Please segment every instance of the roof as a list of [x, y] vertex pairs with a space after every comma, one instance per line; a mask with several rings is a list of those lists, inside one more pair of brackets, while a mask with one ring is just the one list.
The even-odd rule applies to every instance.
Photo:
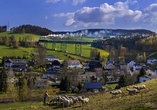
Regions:
[[58, 60], [54, 60], [52, 63], [52, 65], [55, 65], [60, 66], [60, 62]]
[[146, 78], [153, 79], [157, 78], [157, 74], [153, 74], [155, 75], [145, 75]]
[[80, 65], [81, 64], [79, 60], [69, 60], [68, 63], [68, 65]]
[[81, 76], [95, 76], [96, 78], [96, 72], [78, 72], [78, 75]]
[[111, 63], [107, 64], [105, 67], [104, 65], [104, 69], [115, 69], [115, 66]]
[[85, 89], [102, 89], [102, 83], [98, 82], [85, 82], [84, 85]]
[[22, 64], [26, 64], [26, 62], [25, 62], [20, 59], [7, 59], [5, 62], [13, 63], [18, 65]]
[[102, 64], [98, 61], [92, 61], [88, 64], [91, 66], [95, 66], [99, 65], [102, 66]]

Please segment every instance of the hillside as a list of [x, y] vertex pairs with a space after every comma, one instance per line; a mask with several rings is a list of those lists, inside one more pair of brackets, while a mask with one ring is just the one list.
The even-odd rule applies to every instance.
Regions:
[[[146, 85], [146, 89], [139, 91], [141, 92], [135, 95], [128, 95], [128, 92], [126, 91], [126, 87], [125, 87], [121, 89], [123, 93], [122, 95], [117, 95], [116, 97], [112, 98], [112, 96], [109, 92], [94, 94], [88, 96], [89, 98], [89, 102], [87, 106], [83, 108], [85, 109], [83, 110], [152, 110], [157, 109], [157, 90], [157, 79], [153, 79], [155, 80], [148, 81], [140, 84], [144, 84]], [[65, 109], [67, 110], [76, 108], [81, 109], [78, 106], [75, 106], [71, 107]], [[132, 86], [128, 87], [130, 88], [134, 87]]]
[[10, 29], [12, 33], [27, 33], [39, 35], [44, 36], [44, 35], [48, 35], [53, 33], [53, 31], [49, 30], [49, 29], [38, 26], [27, 24], [25, 25], [21, 25], [17, 27], [14, 27]]
[[83, 30], [69, 31], [55, 31], [54, 34], [59, 34], [74, 33], [85, 33], [85, 35], [88, 31], [88, 33], [92, 33], [99, 32], [103, 34], [105, 33], [106, 34], [115, 34], [113, 35], [120, 34], [130, 34], [134, 33], [135, 35], [135, 33], [144, 34], [148, 34], [152, 35], [156, 33], [154, 32], [149, 30], [143, 29], [81, 29]]
[[[128, 95], [128, 92], [126, 91], [126, 87], [121, 89], [123, 93], [122, 95], [117, 95], [117, 96], [112, 98], [112, 96], [109, 92], [99, 93], [93, 93], [85, 96], [88, 97], [89, 97], [89, 103], [83, 107], [81, 107], [81, 103], [76, 104], [69, 107], [65, 107], [64, 110], [153, 110], [157, 109], [157, 88], [157, 79], [153, 79], [153, 80], [142, 83], [146, 85], [146, 89], [141, 90], [140, 93], [139, 93], [135, 95]], [[43, 110], [43, 109], [47, 110], [51, 110], [53, 109], [58, 110], [62, 109], [62, 105], [58, 104], [53, 104], [50, 106], [43, 106], [41, 101], [38, 103], [32, 103], [31, 107], [28, 102], [28, 104], [26, 108], [26, 104], [13, 104], [1, 105], [0, 109], [1, 108], [4, 110], [5, 107], [6, 108], [12, 108], [10, 107], [18, 108], [19, 105], [20, 107], [20, 109], [23, 110], [31, 109], [36, 110]], [[9, 109], [10, 110], [18, 110], [16, 109]], [[134, 86], [130, 86], [129, 88], [133, 87]]]
[[12, 35], [17, 39], [25, 37], [31, 37], [36, 41], [38, 41], [40, 37], [41, 36], [33, 34], [27, 33], [12, 33], [9, 31], [5, 32], [1, 32], [0, 34], [0, 37], [7, 36], [12, 36]]

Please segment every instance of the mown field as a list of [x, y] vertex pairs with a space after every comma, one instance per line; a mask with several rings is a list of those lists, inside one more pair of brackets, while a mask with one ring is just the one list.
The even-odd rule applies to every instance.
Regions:
[[[129, 95], [127, 90], [126, 92], [126, 87], [122, 88], [121, 89], [123, 93], [114, 97], [108, 92], [99, 93], [87, 95], [86, 93], [86, 97], [89, 97], [89, 102], [87, 105], [83, 106], [79, 103], [75, 105], [73, 105], [69, 107], [65, 107], [64, 110], [153, 110], [157, 109], [157, 79], [153, 79], [153, 80], [142, 83], [140, 84], [144, 84], [146, 85], [146, 89], [141, 90], [140, 93], [135, 94], [137, 95]], [[50, 104], [44, 107], [42, 102], [38, 102], [36, 103], [32, 103], [30, 106], [30, 103], [22, 104], [8, 104], [0, 105], [0, 110], [25, 110], [29, 109], [32, 110], [55, 110], [62, 110], [62, 105], [58, 104]], [[129, 86], [129, 88], [132, 88], [134, 86]], [[27, 104], [27, 106], [25, 105]], [[11, 109], [12, 108], [14, 109]]]

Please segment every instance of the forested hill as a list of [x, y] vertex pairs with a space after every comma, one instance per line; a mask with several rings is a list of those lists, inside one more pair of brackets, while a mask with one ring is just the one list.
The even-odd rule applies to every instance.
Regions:
[[57, 34], [61, 34], [72, 33], [81, 33], [79, 32], [83, 33], [81, 32], [85, 33], [88, 32], [89, 33], [93, 33], [97, 32], [109, 34], [119, 34], [117, 33], [122, 34], [130, 34], [134, 33], [145, 34], [149, 34], [153, 35], [157, 33], [154, 32], [149, 30], [143, 29], [81, 29], [83, 30], [71, 31], [57, 31], [53, 33]]
[[40, 27], [40, 26], [31, 25], [27, 24], [29, 25], [21, 25], [17, 27], [14, 27], [10, 29], [12, 33], [29, 33], [43, 36], [46, 35], [52, 34], [54, 32], [50, 30], [49, 29]]

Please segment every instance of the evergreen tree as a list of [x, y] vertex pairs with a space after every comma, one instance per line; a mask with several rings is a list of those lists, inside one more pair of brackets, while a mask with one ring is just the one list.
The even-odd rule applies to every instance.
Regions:
[[4, 65], [4, 63], [6, 59], [7, 58], [3, 56], [2, 59], [2, 63], [0, 64]]
[[100, 54], [100, 52], [98, 52], [95, 57], [96, 58], [94, 59], [99, 61], [101, 57]]
[[144, 68], [141, 68], [139, 73], [137, 77], [138, 82], [139, 82], [139, 78], [145, 75], [146, 75], [146, 70], [145, 72]]
[[126, 86], [125, 82], [126, 84], [126, 80], [124, 75], [121, 75], [119, 81], [118, 82], [118, 86], [121, 87], [125, 87]]
[[66, 76], [64, 77], [66, 78], [62, 78], [60, 85], [60, 91], [67, 91], [65, 92], [70, 91], [71, 87], [71, 86], [70, 82]]
[[80, 92], [81, 89], [83, 89], [83, 87], [81, 83], [79, 82], [78, 86], [77, 86]]
[[4, 67], [0, 73], [0, 93], [5, 92], [6, 92], [7, 88], [7, 77], [5, 68]]
[[62, 79], [60, 83], [60, 91], [65, 91], [65, 82], [63, 78]]
[[20, 76], [19, 79], [17, 86], [18, 86], [18, 93], [19, 101], [25, 101], [27, 98], [28, 90], [27, 81], [25, 77], [24, 76]]
[[71, 89], [71, 85], [69, 80], [66, 75], [65, 80], [65, 89], [66, 91], [70, 91]]

